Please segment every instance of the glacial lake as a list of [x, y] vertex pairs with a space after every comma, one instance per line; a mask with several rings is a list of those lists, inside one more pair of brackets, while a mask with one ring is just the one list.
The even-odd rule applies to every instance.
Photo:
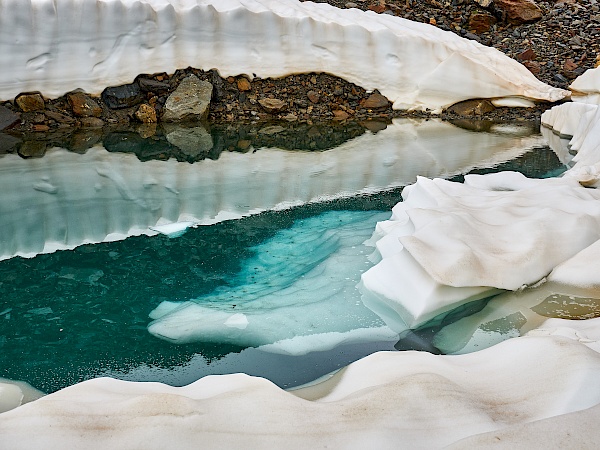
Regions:
[[[89, 136], [48, 136], [34, 144], [17, 143], [0, 156], [0, 377], [26, 381], [46, 393], [101, 375], [137, 381], [159, 381], [180, 387], [206, 375], [241, 372], [262, 376], [285, 388], [307, 383], [377, 350], [417, 349], [454, 352], [453, 343], [438, 345], [440, 330], [466, 316], [484, 311], [487, 300], [451, 313], [429, 325], [400, 335], [361, 302], [360, 275], [373, 265], [372, 248], [366, 245], [378, 221], [387, 219], [404, 186], [421, 176], [461, 179], [463, 174], [515, 169], [531, 177], [558, 176], [565, 168], [569, 152], [551, 150], [534, 124], [397, 120], [392, 123], [319, 125], [271, 124], [235, 125], [147, 130], [86, 131]], [[178, 233], [163, 234], [173, 222], [180, 224]], [[510, 326], [499, 334], [514, 334]]]

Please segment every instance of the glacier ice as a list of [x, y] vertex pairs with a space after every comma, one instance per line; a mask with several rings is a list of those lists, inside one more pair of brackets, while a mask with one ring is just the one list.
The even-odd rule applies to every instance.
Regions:
[[378, 317], [362, 305], [356, 285], [362, 272], [369, 266], [370, 249], [361, 243], [370, 235], [375, 222], [388, 214], [356, 211], [332, 211], [311, 218], [299, 220], [290, 228], [280, 231], [273, 237], [251, 249], [251, 256], [243, 262], [240, 272], [225, 286], [221, 286], [207, 295], [185, 302], [163, 302], [149, 315], [154, 321], [149, 324], [148, 331], [157, 337], [179, 344], [197, 341], [235, 344], [242, 346], [266, 346], [263, 350], [287, 348], [281, 341], [316, 335], [321, 337], [315, 341], [321, 348], [329, 340], [335, 342], [343, 338], [340, 334], [367, 328], [381, 328], [385, 326]]
[[428, 25], [386, 15], [352, 9], [338, 9], [327, 4], [286, 0], [102, 0], [83, 1], [63, 0], [0, 0], [0, 98], [7, 99], [25, 91], [38, 90], [49, 96], [58, 96], [78, 88], [97, 94], [105, 87], [129, 83], [140, 73], [170, 72], [188, 66], [204, 69], [218, 69], [223, 76], [243, 74], [262, 77], [279, 77], [296, 73], [321, 72], [331, 73], [370, 90], [377, 89], [392, 101], [395, 109], [427, 109], [438, 111], [457, 102], [471, 98], [507, 99], [511, 104], [531, 100], [559, 101], [569, 93], [540, 82], [523, 66], [497, 50]]

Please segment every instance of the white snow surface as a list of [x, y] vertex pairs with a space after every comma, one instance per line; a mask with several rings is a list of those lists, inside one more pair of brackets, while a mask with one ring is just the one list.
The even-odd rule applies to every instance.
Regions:
[[289, 392], [283, 391], [267, 380], [241, 374], [206, 377], [185, 387], [172, 387], [157, 383], [136, 383], [100, 378], [80, 383], [3, 414], [0, 421], [0, 447], [13, 449], [104, 448], [185, 449], [197, 448], [199, 442], [206, 448], [342, 448], [353, 449], [376, 448], [440, 448], [472, 439], [489, 446], [497, 441], [496, 434], [519, 436], [518, 443], [525, 448], [553, 448], [549, 443], [563, 442], [562, 448], [583, 448], [600, 437], [598, 429], [593, 422], [599, 417], [600, 392], [599, 318], [583, 322], [551, 321], [531, 336], [510, 340], [480, 352], [457, 356], [437, 356], [423, 352], [380, 352], [353, 363], [324, 382]]
[[290, 206], [365, 193], [372, 193], [413, 183], [417, 174], [446, 177], [466, 172], [475, 167], [488, 167], [513, 158], [536, 146], [544, 144], [540, 135], [521, 135], [523, 130], [501, 130], [491, 133], [475, 133], [438, 121], [395, 120], [391, 125], [375, 134], [368, 132], [329, 150], [319, 152], [291, 151], [274, 148], [258, 148], [249, 153], [223, 152], [217, 160], [205, 160], [192, 164], [173, 160], [141, 162], [134, 154], [110, 153], [100, 147], [94, 147], [82, 155], [55, 148], [39, 159], [23, 159], [16, 155], [0, 156], [0, 226], [4, 230], [0, 244], [0, 261], [17, 255], [28, 257], [76, 247], [83, 244], [120, 240], [132, 235], [183, 232], [183, 227], [214, 223], [272, 209], [282, 209]]
[[512, 103], [523, 103], [522, 99], [558, 101], [569, 93], [540, 82], [523, 66], [497, 50], [431, 26], [388, 15], [351, 9], [338, 9], [326, 4], [286, 0], [0, 0], [0, 99], [12, 98], [20, 92], [38, 90], [51, 97], [79, 88], [98, 94], [104, 87], [130, 83], [139, 73], [172, 72], [176, 69], [190, 66], [207, 70], [217, 68], [222, 76], [243, 74], [262, 77], [279, 77], [296, 73], [322, 72], [331, 73], [370, 90], [377, 89], [391, 101], [396, 109], [426, 109], [438, 111], [457, 102], [472, 98], [507, 98]]

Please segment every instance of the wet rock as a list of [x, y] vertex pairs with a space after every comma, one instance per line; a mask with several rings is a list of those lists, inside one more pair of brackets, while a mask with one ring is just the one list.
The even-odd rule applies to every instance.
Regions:
[[178, 148], [185, 154], [195, 160], [201, 159], [207, 155], [213, 147], [213, 142], [211, 134], [203, 126], [189, 127], [183, 127], [173, 124], [165, 124], [164, 129], [168, 142], [172, 145]]
[[9, 109], [5, 107], [0, 105], [0, 130], [5, 129], [15, 124], [20, 121], [20, 116]]
[[80, 129], [74, 132], [71, 136], [68, 146], [69, 150], [73, 152], [80, 153], [85, 153], [86, 150], [101, 142], [103, 134], [101, 128], [86, 128], [84, 129]]
[[487, 113], [494, 111], [496, 109], [490, 101], [485, 99], [475, 99], [473, 100], [469, 100], [457, 103], [451, 106], [447, 110], [448, 112], [463, 116], [481, 115]]
[[119, 109], [132, 107], [140, 104], [143, 100], [143, 95], [138, 83], [129, 84], [113, 87], [109, 87], [104, 90], [101, 95], [102, 100], [110, 109]]
[[193, 120], [204, 120], [208, 115], [213, 86], [205, 81], [200, 80], [194, 75], [190, 75], [182, 81], [174, 92], [168, 97], [164, 107], [164, 111], [162, 119], [167, 122]]
[[59, 112], [47, 110], [45, 111], [44, 112], [45, 116], [59, 123], [62, 123], [70, 125], [75, 123], [76, 121], [75, 119], [65, 114]]
[[382, 95], [378, 93], [373, 93], [362, 103], [362, 107], [368, 109], [376, 109], [385, 108], [389, 106], [389, 102], [387, 98]]
[[42, 141], [29, 140], [23, 142], [19, 148], [18, 153], [21, 157], [26, 158], [42, 157], [45, 153], [47, 148], [47, 144]]
[[271, 114], [280, 112], [286, 109], [287, 103], [279, 99], [271, 98], [267, 98], [265, 99], [261, 99], [257, 101], [265, 111]]
[[40, 93], [28, 93], [24, 94], [20, 94], [15, 98], [15, 102], [20, 109], [24, 112], [29, 112], [43, 110], [45, 107], [45, 103], [43, 98]]
[[246, 91], [250, 91], [251, 89], [251, 84], [248, 79], [244, 78], [246, 77], [242, 77], [237, 80], [237, 84], [238, 90], [243, 92]]
[[533, 0], [494, 0], [494, 5], [504, 13], [507, 21], [513, 24], [520, 24], [534, 22], [542, 18], [542, 11]]
[[0, 154], [13, 153], [17, 150], [19, 145], [22, 141], [21, 139], [5, 133], [0, 133]]
[[334, 118], [332, 119], [337, 120], [345, 120], [349, 118], [349, 114], [342, 110], [334, 110], [332, 111]]
[[138, 85], [143, 92], [164, 93], [170, 89], [169, 83], [152, 79], [138, 77], [137, 81]]
[[488, 13], [480, 12], [476, 12], [471, 14], [469, 18], [469, 29], [475, 33], [482, 33], [489, 32], [493, 26], [496, 22], [496, 18]]
[[79, 117], [100, 117], [102, 114], [102, 109], [95, 100], [88, 95], [82, 92], [77, 92], [73, 93], [67, 94], [67, 99], [72, 110], [75, 115]]
[[98, 118], [94, 117], [85, 117], [80, 120], [82, 127], [91, 128], [101, 128], [105, 125], [104, 121]]
[[143, 123], [157, 123], [157, 117], [155, 108], [148, 104], [141, 104], [135, 113], [136, 119]]

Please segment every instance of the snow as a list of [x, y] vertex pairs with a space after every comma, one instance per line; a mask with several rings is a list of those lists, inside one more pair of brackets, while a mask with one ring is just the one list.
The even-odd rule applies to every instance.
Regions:
[[437, 112], [457, 102], [472, 98], [492, 98], [503, 104], [531, 105], [530, 100], [558, 101], [569, 93], [540, 82], [523, 66], [497, 50], [431, 26], [388, 15], [351, 9], [341, 10], [326, 4], [288, 0], [102, 0], [79, 1], [67, 0], [0, 0], [0, 99], [9, 99], [21, 92], [39, 90], [51, 98], [79, 88], [91, 93], [99, 93], [104, 87], [130, 83], [140, 73], [173, 72], [177, 69], [190, 66], [208, 70], [217, 68], [222, 76], [245, 74], [250, 77], [280, 77], [296, 73], [322, 72], [331, 73], [370, 90], [377, 89], [392, 102], [395, 109], [429, 109]]

